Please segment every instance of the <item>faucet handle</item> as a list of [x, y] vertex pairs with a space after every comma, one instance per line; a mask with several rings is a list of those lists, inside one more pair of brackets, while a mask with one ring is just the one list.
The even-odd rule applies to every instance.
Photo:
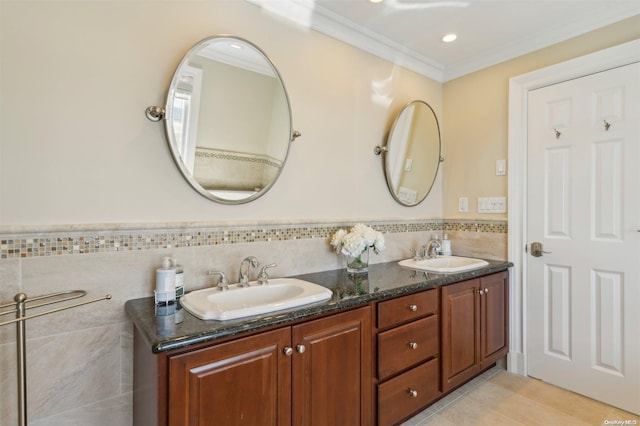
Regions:
[[228, 280], [223, 272], [219, 271], [208, 271], [207, 274], [210, 275], [218, 275], [219, 277], [217, 281], [217, 287], [219, 291], [223, 291], [228, 290]]
[[268, 283], [269, 276], [266, 269], [275, 267], [278, 265], [275, 263], [271, 263], [273, 264], [264, 265], [261, 269], [257, 278], [257, 280], [258, 284], [263, 285]]
[[410, 248], [410, 253], [413, 253], [413, 260], [417, 261], [421, 260], [421, 257], [419, 253], [418, 249]]

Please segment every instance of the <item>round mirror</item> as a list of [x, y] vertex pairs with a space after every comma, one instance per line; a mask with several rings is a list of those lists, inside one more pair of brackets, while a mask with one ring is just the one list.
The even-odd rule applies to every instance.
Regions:
[[432, 108], [425, 102], [417, 100], [406, 105], [396, 118], [388, 137], [386, 148], [384, 152], [384, 170], [389, 190], [396, 201], [406, 206], [414, 206], [422, 202], [430, 192], [436, 177], [441, 160], [441, 144], [439, 126], [436, 116]]
[[292, 128], [290, 106], [284, 83], [272, 62], [257, 46], [241, 38], [230, 36], [215, 36], [200, 41], [182, 58], [169, 87], [164, 115], [168, 142], [175, 161], [187, 181], [202, 195], [214, 201], [229, 204], [245, 203], [263, 195], [276, 181], [285, 163], [292, 138]]

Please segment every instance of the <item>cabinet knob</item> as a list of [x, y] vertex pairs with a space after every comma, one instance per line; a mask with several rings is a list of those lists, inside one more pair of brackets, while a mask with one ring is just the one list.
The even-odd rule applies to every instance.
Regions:
[[293, 353], [293, 348], [289, 347], [285, 347], [283, 350], [283, 353], [287, 356], [291, 356]]
[[417, 391], [413, 389], [409, 389], [409, 391], [408, 392], [411, 397], [416, 398], [418, 396], [418, 392]]
[[306, 349], [304, 345], [302, 344], [298, 344], [296, 347], [296, 351], [301, 354], [305, 352]]
[[489, 291], [489, 289], [487, 288], [484, 289], [484, 294], [487, 294]]
[[479, 295], [483, 295], [484, 293], [484, 289], [479, 289], [478, 292]]
[[409, 345], [410, 348], [413, 349], [417, 349], [418, 345], [417, 342], [410, 342]]
[[409, 310], [413, 312], [417, 311], [418, 307], [416, 306], [418, 305], [413, 304], [409, 305]]

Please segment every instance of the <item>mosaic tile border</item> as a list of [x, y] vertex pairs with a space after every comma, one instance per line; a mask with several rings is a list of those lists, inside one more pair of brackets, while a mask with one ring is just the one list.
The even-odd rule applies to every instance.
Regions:
[[[333, 223], [306, 225], [268, 225], [216, 227], [186, 229], [182, 228], [148, 229], [142, 230], [67, 231], [10, 234], [0, 235], [0, 259], [7, 259], [117, 252], [228, 244], [327, 238], [340, 228], [348, 228], [357, 222], [351, 223]], [[363, 222], [384, 233], [397, 233], [429, 231], [462, 231], [496, 233], [507, 233], [507, 222], [427, 220], [415, 222]]]
[[443, 226], [443, 231], [460, 231], [507, 234], [508, 230], [507, 221], [495, 221], [490, 222], [486, 221], [459, 221], [445, 220]]
[[196, 148], [195, 156], [198, 158], [212, 158], [222, 160], [229, 160], [233, 161], [254, 163], [261, 164], [278, 169], [282, 168], [282, 162], [267, 156], [253, 155], [228, 151], [224, 151], [205, 148]]

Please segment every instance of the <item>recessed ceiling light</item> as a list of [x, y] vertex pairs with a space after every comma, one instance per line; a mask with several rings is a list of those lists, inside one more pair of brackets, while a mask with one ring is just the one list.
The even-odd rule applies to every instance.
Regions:
[[455, 41], [457, 39], [457, 35], [452, 33], [448, 34], [446, 34], [442, 39], [443, 42], [448, 43]]
[[369, 0], [369, 2], [374, 3], [380, 3], [385, 0]]

